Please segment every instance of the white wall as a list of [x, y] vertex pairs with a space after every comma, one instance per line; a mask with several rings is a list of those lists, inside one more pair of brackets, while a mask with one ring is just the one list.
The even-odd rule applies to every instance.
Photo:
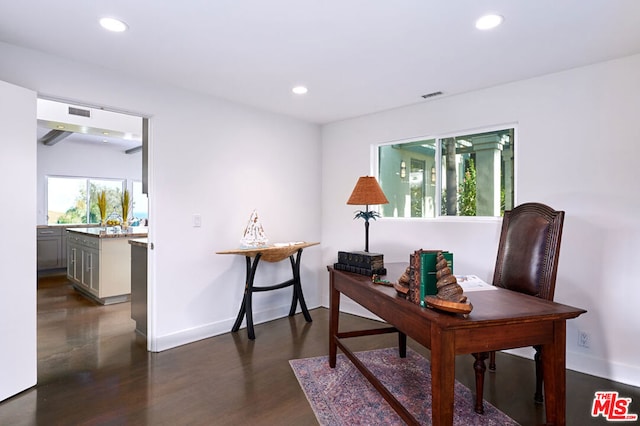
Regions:
[[[640, 364], [635, 337], [640, 326], [637, 304], [640, 292], [636, 277], [640, 275], [640, 199], [636, 183], [640, 148], [640, 55], [617, 60], [461, 95], [428, 101], [412, 106], [331, 124], [323, 127], [323, 183], [322, 187], [323, 225], [323, 263], [335, 262], [337, 250], [362, 249], [363, 222], [352, 220], [354, 208], [345, 203], [358, 176], [370, 173], [370, 151], [373, 144], [441, 133], [460, 132], [506, 123], [517, 123], [516, 148], [516, 202], [539, 201], [566, 212], [555, 299], [559, 302], [587, 309], [588, 313], [567, 323], [568, 368], [640, 386]], [[454, 252], [456, 273], [474, 273], [486, 280], [491, 280], [500, 221], [436, 220], [383, 220], [372, 222], [370, 230], [370, 250], [384, 252], [385, 262], [408, 261], [408, 254], [417, 248], [444, 248]], [[590, 350], [576, 346], [578, 329], [590, 335]], [[354, 306], [345, 303], [345, 308], [360, 313]], [[326, 290], [323, 303], [328, 304]]]
[[0, 232], [3, 240], [0, 246], [0, 338], [3, 348], [0, 352], [0, 401], [35, 385], [37, 377], [36, 370], [36, 240], [35, 236], [36, 216], [36, 204], [33, 195], [36, 183], [36, 146], [27, 142], [36, 138], [35, 120], [36, 106], [36, 96], [35, 92], [0, 81], [0, 117], [4, 130], [0, 136], [2, 147], [0, 154], [0, 198], [2, 205]]
[[[215, 255], [215, 251], [237, 247], [252, 209], [257, 208], [267, 234], [272, 241], [308, 240], [318, 242], [320, 235], [320, 132], [318, 126], [147, 81], [132, 79], [120, 74], [6, 44], [0, 42], [0, 79], [37, 91], [40, 95], [110, 108], [150, 117], [150, 239], [155, 245], [150, 261], [150, 296], [153, 306], [149, 326], [149, 336], [152, 350], [159, 350], [229, 331], [240, 305], [244, 283], [244, 257]], [[255, 295], [254, 318], [259, 322], [287, 315], [291, 298], [291, 288]], [[305, 250], [301, 273], [308, 307], [319, 306], [320, 248], [313, 247]], [[263, 264], [256, 283], [291, 277], [288, 261], [275, 264]], [[35, 241], [34, 229], [22, 229], [19, 237]], [[202, 227], [192, 227], [192, 214], [202, 214]]]
[[142, 153], [125, 154], [122, 150], [96, 144], [79, 143], [65, 140], [51, 146], [37, 144], [37, 220], [39, 225], [47, 224], [46, 198], [47, 186], [46, 176], [76, 176], [102, 178], [114, 178], [127, 179], [130, 184], [130, 181], [142, 181]]
[[[587, 309], [588, 313], [568, 323], [568, 367], [640, 386], [640, 368], [634, 341], [640, 321], [634, 310], [639, 290], [633, 278], [640, 273], [639, 226], [636, 217], [640, 206], [635, 183], [640, 125], [636, 118], [640, 105], [640, 55], [565, 72], [327, 125], [322, 128], [322, 148], [318, 126], [111, 72], [0, 43], [0, 79], [36, 91], [42, 95], [100, 105], [151, 117], [150, 236], [156, 247], [151, 259], [152, 299], [155, 308], [149, 327], [155, 351], [230, 330], [240, 302], [244, 276], [244, 258], [215, 255], [215, 251], [236, 247], [252, 208], [257, 208], [271, 241], [322, 240], [322, 246], [305, 250], [302, 273], [306, 299], [310, 307], [328, 302], [326, 295], [327, 274], [324, 265], [335, 262], [337, 251], [363, 248], [363, 222], [352, 220], [354, 207], [345, 204], [358, 176], [370, 173], [371, 144], [508, 123], [517, 123], [517, 202], [540, 201], [567, 212], [555, 300]], [[489, 281], [497, 247], [499, 221], [432, 220], [418, 221], [397, 219], [371, 222], [371, 250], [384, 252], [386, 262], [407, 261], [409, 253], [418, 248], [442, 247], [455, 252], [456, 273], [475, 273]], [[288, 289], [256, 296], [256, 321], [287, 315], [290, 295]], [[290, 276], [287, 263], [265, 264], [258, 279], [266, 282]], [[26, 228], [14, 230], [14, 239], [34, 240], [20, 254], [35, 257], [34, 230]], [[591, 334], [591, 349], [581, 349], [576, 346], [578, 328]], [[190, 222], [194, 213], [202, 214], [202, 228], [193, 228]], [[32, 158], [17, 158], [15, 167], [32, 167]]]

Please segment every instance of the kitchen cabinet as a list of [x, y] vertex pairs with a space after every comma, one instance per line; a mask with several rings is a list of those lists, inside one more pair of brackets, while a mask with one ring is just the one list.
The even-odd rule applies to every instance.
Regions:
[[67, 265], [67, 278], [78, 288], [82, 291], [90, 293], [94, 297], [99, 298], [99, 267], [100, 245], [98, 240], [93, 238], [90, 239], [85, 236], [73, 232], [67, 231], [67, 256], [68, 260]]
[[80, 238], [73, 235], [67, 235], [67, 278], [72, 281], [75, 282], [81, 281], [82, 267], [82, 251], [80, 246], [78, 242]]
[[101, 304], [110, 304], [124, 302], [130, 300], [131, 286], [131, 256], [128, 240], [135, 237], [146, 237], [146, 229], [126, 234], [102, 234], [100, 228], [67, 229], [67, 277], [78, 291]]
[[47, 226], [43, 227], [37, 227], [37, 270], [40, 271], [65, 268], [67, 263], [66, 256], [66, 233], [64, 227], [54, 226]]
[[147, 252], [148, 240], [146, 238], [128, 240], [131, 247], [131, 317], [136, 323], [136, 331], [146, 338], [147, 332]]
[[87, 288], [91, 293], [100, 297], [100, 249], [100, 242], [96, 239], [83, 241], [83, 246], [81, 250], [82, 262], [82, 270], [80, 278], [81, 284]]

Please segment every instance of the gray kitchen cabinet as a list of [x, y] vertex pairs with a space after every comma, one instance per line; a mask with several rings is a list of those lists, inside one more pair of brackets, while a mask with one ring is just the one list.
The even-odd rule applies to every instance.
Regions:
[[68, 279], [72, 281], [77, 282], [81, 281], [82, 267], [82, 250], [79, 241], [80, 241], [79, 237], [72, 235], [67, 235], [67, 275]]
[[97, 244], [93, 247], [87, 245], [86, 242], [82, 249], [82, 265], [81, 284], [85, 286], [91, 293], [97, 296], [99, 295], [100, 285], [100, 252], [97, 246], [100, 242], [96, 241], [88, 241]]
[[37, 227], [37, 271], [65, 268], [67, 266], [66, 239], [66, 233], [64, 227], [54, 226], [49, 226], [45, 227]]

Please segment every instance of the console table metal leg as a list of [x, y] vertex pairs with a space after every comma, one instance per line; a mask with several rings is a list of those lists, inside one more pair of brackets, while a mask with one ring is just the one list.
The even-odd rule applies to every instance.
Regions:
[[248, 336], [250, 340], [255, 340], [255, 336], [253, 323], [252, 306], [252, 298], [254, 283], [254, 279], [256, 271], [261, 255], [257, 254], [252, 263], [250, 257], [245, 257], [246, 261], [246, 281], [243, 299], [239, 312], [231, 332], [238, 331], [245, 315], [246, 315]]
[[236, 319], [231, 331], [236, 333], [239, 329], [245, 314], [246, 310], [246, 287], [245, 290], [239, 312]]
[[306, 305], [301, 286], [300, 271], [300, 261], [302, 253], [302, 248], [297, 253], [295, 261], [293, 255], [289, 257], [291, 264], [293, 276], [293, 292], [291, 308], [290, 307], [289, 316], [294, 316], [298, 302], [299, 301], [302, 312], [306, 321], [312, 323], [312, 319]]

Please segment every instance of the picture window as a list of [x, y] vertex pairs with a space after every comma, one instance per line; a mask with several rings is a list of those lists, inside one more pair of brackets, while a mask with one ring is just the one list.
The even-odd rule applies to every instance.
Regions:
[[378, 170], [378, 180], [390, 203], [380, 206], [381, 217], [428, 218], [451, 216], [499, 217], [514, 206], [514, 155], [515, 127], [478, 132], [416, 139], [381, 145], [377, 148]]

